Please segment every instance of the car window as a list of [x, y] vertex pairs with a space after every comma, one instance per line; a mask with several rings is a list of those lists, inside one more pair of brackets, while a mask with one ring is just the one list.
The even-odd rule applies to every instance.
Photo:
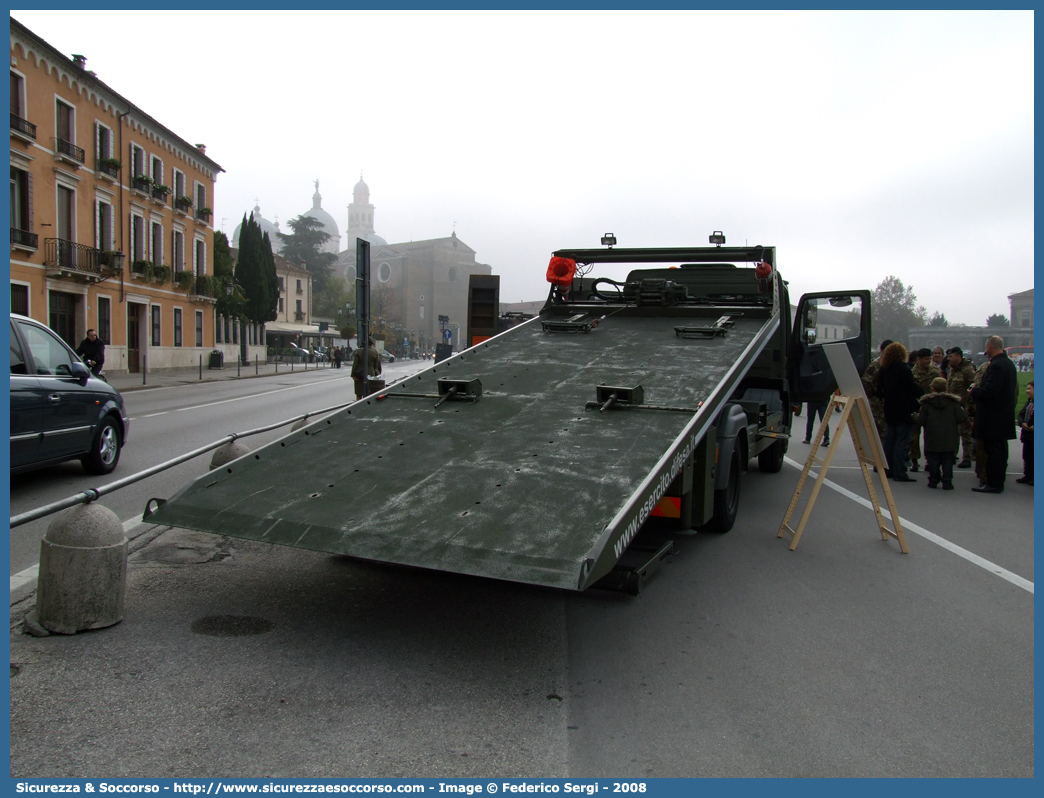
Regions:
[[10, 373], [24, 375], [28, 373], [27, 367], [22, 353], [21, 346], [15, 334], [12, 321], [12, 327], [10, 339]]
[[27, 343], [28, 348], [38, 374], [47, 375], [68, 376], [72, 374], [71, 365], [73, 361], [73, 356], [71, 352], [61, 341], [58, 337], [49, 331], [34, 325], [19, 322], [19, 327]]

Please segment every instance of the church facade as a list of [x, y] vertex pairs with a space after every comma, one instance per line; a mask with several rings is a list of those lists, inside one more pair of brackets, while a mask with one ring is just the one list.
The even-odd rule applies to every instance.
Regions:
[[357, 277], [356, 262], [356, 238], [362, 238], [371, 244], [371, 327], [381, 324], [400, 328], [408, 337], [412, 346], [428, 352], [441, 340], [439, 316], [448, 316], [447, 328], [453, 331], [452, 342], [455, 350], [462, 348], [461, 339], [466, 328], [469, 277], [473, 274], [488, 275], [492, 273], [491, 266], [477, 262], [475, 251], [457, 237], [454, 230], [449, 237], [390, 244], [375, 232], [374, 207], [369, 200], [369, 189], [361, 176], [353, 191], [353, 202], [349, 207], [348, 229], [345, 249], [341, 252], [335, 268], [352, 288]]

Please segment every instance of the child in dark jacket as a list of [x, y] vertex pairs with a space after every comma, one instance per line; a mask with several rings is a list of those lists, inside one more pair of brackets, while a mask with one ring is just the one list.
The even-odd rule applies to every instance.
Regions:
[[958, 426], [967, 416], [961, 405], [960, 397], [946, 392], [947, 384], [946, 378], [935, 378], [931, 384], [932, 392], [921, 397], [918, 419], [924, 430], [929, 488], [936, 488], [941, 480], [944, 490], [953, 490], [952, 475], [957, 451], [960, 444], [960, 436]]

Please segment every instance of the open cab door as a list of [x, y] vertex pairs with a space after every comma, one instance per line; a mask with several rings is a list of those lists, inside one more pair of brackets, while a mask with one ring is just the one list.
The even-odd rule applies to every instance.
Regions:
[[788, 360], [791, 401], [797, 403], [824, 399], [838, 387], [823, 349], [823, 345], [843, 342], [847, 345], [858, 372], [862, 374], [870, 361], [871, 294], [867, 289], [806, 294], [801, 297], [794, 323], [791, 349]]

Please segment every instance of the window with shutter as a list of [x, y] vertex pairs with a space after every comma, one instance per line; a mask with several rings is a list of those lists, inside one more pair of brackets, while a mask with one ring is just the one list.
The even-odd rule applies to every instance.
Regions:
[[102, 342], [107, 345], [111, 344], [111, 300], [107, 297], [97, 297], [98, 315], [97, 335]]
[[10, 94], [10, 99], [11, 113], [17, 117], [24, 119], [26, 115], [24, 108], [24, 91], [23, 93], [24, 81], [22, 77], [11, 71]]
[[163, 229], [161, 223], [152, 222], [151, 258], [154, 264], [158, 266], [162, 263], [163, 257]]

